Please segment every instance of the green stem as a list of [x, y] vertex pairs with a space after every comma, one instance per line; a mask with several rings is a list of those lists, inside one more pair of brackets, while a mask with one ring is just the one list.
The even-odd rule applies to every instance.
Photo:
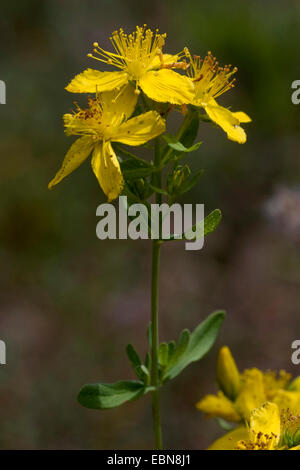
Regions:
[[[162, 438], [160, 408], [159, 385], [159, 368], [158, 359], [159, 337], [158, 307], [159, 301], [159, 275], [160, 253], [160, 247], [161, 243], [160, 240], [153, 240], [152, 245], [152, 275], [151, 298], [151, 310], [152, 332], [152, 384], [155, 389], [152, 393], [152, 405], [153, 423], [155, 443], [155, 448], [160, 451], [163, 447]], [[158, 167], [160, 163], [160, 144], [159, 139], [156, 139], [155, 144], [155, 166]], [[161, 188], [161, 171], [155, 174], [155, 183], [157, 187]], [[161, 194], [156, 193], [156, 203], [160, 204], [162, 199]]]
[[160, 410], [159, 383], [158, 356], [159, 339], [158, 316], [158, 305], [159, 283], [159, 272], [160, 250], [160, 243], [157, 239], [153, 241], [152, 264], [152, 294], [151, 298], [152, 310], [152, 378], [152, 385], [156, 388], [152, 393], [152, 404], [153, 422], [155, 442], [155, 447], [158, 451], [162, 449], [162, 438]]

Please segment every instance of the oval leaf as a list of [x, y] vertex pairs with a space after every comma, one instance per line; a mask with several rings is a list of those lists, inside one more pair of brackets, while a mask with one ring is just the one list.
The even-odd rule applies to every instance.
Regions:
[[[217, 227], [221, 221], [222, 217], [222, 213], [219, 209], [215, 209], [207, 216], [200, 222], [187, 231], [187, 234], [193, 231], [196, 235], [194, 238], [190, 238], [190, 242], [191, 241], [198, 239], [197, 234], [204, 235], [205, 236], [214, 231]], [[168, 241], [181, 241], [186, 239], [185, 234], [172, 234]], [[203, 223], [205, 228], [202, 230]]]
[[199, 360], [210, 350], [214, 343], [224, 319], [225, 312], [221, 311], [216, 311], [210, 315], [191, 333], [188, 345], [184, 353], [179, 357], [175, 363], [172, 361], [166, 368], [163, 375], [163, 381], [171, 380], [175, 377], [186, 367], [191, 363]]
[[111, 384], [99, 383], [85, 385], [78, 394], [78, 401], [82, 406], [93, 409], [107, 409], [119, 406], [128, 401], [133, 400], [150, 391], [150, 387], [145, 388], [144, 383], [139, 381], [119, 381]]

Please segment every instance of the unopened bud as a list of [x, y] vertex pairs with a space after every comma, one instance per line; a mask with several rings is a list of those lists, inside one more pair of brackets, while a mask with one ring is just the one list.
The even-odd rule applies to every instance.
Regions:
[[217, 365], [217, 372], [216, 370], [217, 381], [221, 389], [228, 398], [235, 400], [239, 391], [240, 385], [240, 375], [237, 367], [233, 357], [230, 350], [227, 346], [223, 346], [220, 350], [218, 354]]

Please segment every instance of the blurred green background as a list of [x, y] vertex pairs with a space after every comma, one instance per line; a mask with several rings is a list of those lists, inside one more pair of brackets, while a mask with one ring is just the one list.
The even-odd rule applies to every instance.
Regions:
[[151, 411], [149, 396], [111, 411], [97, 412], [81, 408], [76, 401], [77, 392], [84, 383], [134, 378], [123, 349], [131, 341], [143, 355], [146, 350], [145, 329], [149, 319], [150, 244], [145, 241], [100, 241], [95, 237], [96, 208], [104, 198], [88, 162], [50, 193], [46, 186], [56, 172], [72, 139], [64, 137], [61, 115], [72, 108], [75, 97], [63, 89], [74, 75], [88, 66], [97, 67], [97, 63], [86, 57], [94, 40], [109, 49], [109, 33], [122, 26], [127, 32], [144, 23], [168, 33], [166, 51], [176, 52], [187, 46], [201, 56], [211, 49], [220, 62], [238, 65], [237, 86], [218, 102], [250, 114], [254, 122], [247, 127], [248, 141], [244, 146], [228, 141], [222, 131], [203, 123], [198, 136], [205, 143], [187, 159], [194, 168], [205, 168], [205, 175], [185, 201], [206, 204], [206, 211], [218, 207], [223, 211], [223, 220], [217, 231], [206, 239], [204, 249], [198, 252], [185, 251], [183, 244], [168, 244], [163, 249], [161, 283], [161, 339], [172, 339], [185, 327], [192, 328], [217, 307], [227, 309], [227, 317], [217, 344], [204, 361], [190, 367], [162, 392], [163, 422], [166, 448], [202, 449], [222, 433], [214, 421], [206, 421], [193, 405], [205, 393], [215, 390], [215, 364], [218, 347], [225, 343], [230, 346], [240, 368], [257, 366], [263, 369], [286, 369], [297, 375], [300, 368], [291, 364], [291, 342], [300, 336], [299, 314], [300, 310], [300, 212], [299, 181], [300, 107], [291, 103], [291, 82], [300, 78], [299, 54], [300, 5], [298, 0], [226, 0], [159, 1], [121, 0], [31, 0], [1, 2], [0, 31], [1, 43], [0, 78], [7, 84], [7, 104], [0, 106], [1, 191], [0, 220], [0, 337], [7, 343], [7, 366], [0, 366], [0, 449], [45, 449], [146, 449], [152, 446]]

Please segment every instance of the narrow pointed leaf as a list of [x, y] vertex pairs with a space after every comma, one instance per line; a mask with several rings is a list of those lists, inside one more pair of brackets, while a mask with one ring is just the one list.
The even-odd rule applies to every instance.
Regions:
[[170, 341], [168, 344], [168, 362], [170, 362], [175, 350], [175, 341]]
[[145, 362], [145, 367], [149, 370], [151, 370], [151, 365], [152, 361], [151, 360], [151, 356], [149, 352], [146, 353]]
[[180, 190], [180, 194], [183, 194], [187, 192], [193, 188], [197, 183], [204, 172], [204, 170], [201, 170], [191, 178], [185, 183], [181, 186]]
[[146, 385], [149, 385], [151, 380], [150, 374], [149, 371], [145, 365], [141, 364], [142, 365], [137, 366], [135, 370], [136, 373], [138, 378]]
[[165, 190], [161, 188], [159, 188], [151, 184], [149, 184], [150, 188], [153, 189], [154, 192], [164, 195], [168, 196], [168, 192]]
[[129, 360], [134, 368], [141, 365], [142, 363], [142, 362], [138, 354], [131, 343], [126, 346], [126, 352]]
[[197, 143], [194, 145], [188, 148], [184, 146], [181, 142], [177, 141], [179, 142], [170, 142], [168, 143], [169, 147], [170, 147], [178, 152], [182, 152], [187, 153], [197, 150], [201, 144], [201, 142]]

